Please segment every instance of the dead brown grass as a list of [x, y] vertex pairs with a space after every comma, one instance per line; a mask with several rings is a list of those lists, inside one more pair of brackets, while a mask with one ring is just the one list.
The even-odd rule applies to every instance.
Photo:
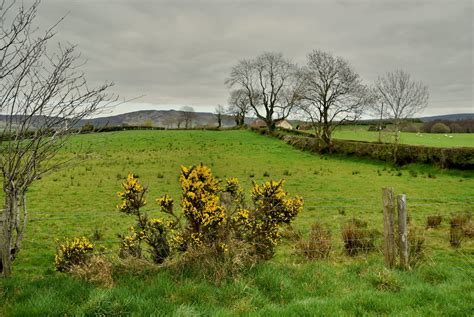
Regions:
[[69, 273], [77, 278], [84, 280], [93, 284], [101, 287], [110, 288], [114, 285], [114, 281], [112, 275], [112, 264], [103, 256], [98, 255], [94, 255], [87, 261], [79, 265], [73, 265], [69, 271]]

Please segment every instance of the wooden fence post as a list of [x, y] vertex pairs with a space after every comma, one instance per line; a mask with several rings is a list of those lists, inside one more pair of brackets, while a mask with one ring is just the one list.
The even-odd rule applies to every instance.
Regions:
[[390, 268], [394, 266], [395, 262], [395, 250], [394, 227], [394, 215], [395, 209], [393, 188], [383, 188], [383, 203], [384, 225], [384, 256], [386, 264]]
[[399, 235], [400, 255], [400, 264], [403, 269], [409, 269], [409, 260], [408, 237], [407, 217], [406, 204], [406, 195], [397, 195], [398, 217], [398, 231]]

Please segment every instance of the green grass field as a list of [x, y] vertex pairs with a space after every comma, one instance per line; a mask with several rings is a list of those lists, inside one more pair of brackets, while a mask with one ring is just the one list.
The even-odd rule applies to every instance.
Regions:
[[[470, 133], [451, 133], [447, 134], [427, 133], [419, 133], [401, 132], [401, 143], [416, 145], [422, 145], [436, 147], [474, 147], [474, 134]], [[379, 138], [379, 132], [369, 131], [367, 126], [348, 125], [350, 126], [342, 126], [336, 129], [333, 137], [338, 139], [376, 142]], [[382, 142], [393, 142], [393, 133], [387, 132], [382, 132]]]
[[[437, 214], [448, 216], [453, 212], [474, 211], [474, 171], [440, 170], [426, 165], [411, 165], [399, 169], [385, 163], [355, 158], [316, 155], [297, 150], [279, 140], [247, 131], [129, 131], [75, 136], [60, 155], [61, 159], [81, 154], [77, 162], [41, 179], [28, 192], [30, 218], [23, 249], [15, 263], [13, 278], [0, 281], [0, 315], [72, 315], [113, 314], [196, 316], [201, 315], [273, 315], [294, 316], [392, 315], [401, 316], [430, 315], [471, 316], [474, 309], [474, 242], [465, 239], [459, 249], [449, 247], [448, 222], [444, 221], [440, 229], [425, 231], [427, 255], [423, 263], [410, 272], [384, 269], [383, 254], [377, 252], [352, 258], [343, 254], [340, 227], [354, 215], [367, 220], [372, 228], [383, 231], [381, 189], [385, 186], [394, 187], [397, 193], [406, 193], [412, 225], [424, 228], [426, 215]], [[192, 276], [177, 276], [166, 270], [145, 275], [123, 274], [115, 277], [116, 283], [112, 289], [101, 288], [53, 271], [56, 238], [82, 235], [91, 236], [97, 228], [104, 236], [97, 243], [111, 251], [110, 258], [114, 257], [118, 248], [116, 234], [124, 232], [135, 220], [116, 211], [121, 180], [131, 171], [139, 175], [141, 182], [149, 186], [147, 212], [158, 215], [154, 199], [168, 192], [177, 201], [181, 192], [178, 181], [179, 166], [202, 163], [210, 166], [217, 177], [238, 177], [244, 187], [250, 191], [251, 182], [285, 178], [287, 192], [300, 195], [305, 199], [305, 208], [293, 224], [296, 230], [307, 233], [311, 224], [317, 220], [330, 228], [335, 243], [329, 260], [310, 262], [294, 254], [292, 241], [284, 240], [272, 260], [252, 267], [235, 280], [226, 281], [220, 287]], [[382, 288], [380, 277], [388, 275], [396, 288]]]

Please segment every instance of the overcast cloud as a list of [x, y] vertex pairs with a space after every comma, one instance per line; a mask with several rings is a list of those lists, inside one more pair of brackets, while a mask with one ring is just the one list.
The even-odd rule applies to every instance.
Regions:
[[118, 107], [114, 112], [119, 113], [140, 109], [162, 109], [177, 108], [183, 105], [191, 105], [198, 111], [212, 111], [217, 104], [226, 104], [229, 92], [224, 82], [234, 64], [240, 59], [253, 57], [265, 51], [280, 51], [287, 57], [302, 65], [308, 53], [314, 49], [329, 51], [348, 60], [368, 84], [387, 71], [401, 68], [411, 73], [412, 77], [428, 84], [431, 96], [429, 106], [422, 115], [473, 112], [473, 5], [471, 0], [385, 1], [216, 1], [190, 1], [43, 0], [37, 21], [42, 25], [52, 24], [63, 15], [68, 14], [58, 28], [58, 39], [75, 43], [88, 61], [84, 68], [90, 83], [95, 84], [108, 80], [115, 82], [114, 91], [126, 99], [146, 95], [134, 103]]

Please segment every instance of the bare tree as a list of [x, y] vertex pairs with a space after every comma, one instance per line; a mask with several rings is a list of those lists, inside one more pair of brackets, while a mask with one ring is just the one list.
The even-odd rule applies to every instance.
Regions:
[[196, 117], [196, 115], [194, 111], [194, 108], [190, 106], [184, 106], [180, 108], [181, 114], [181, 118], [180, 123], [184, 122], [185, 126], [185, 130], [186, 129], [192, 128], [192, 122]]
[[222, 124], [222, 115], [223, 115], [225, 111], [223, 106], [219, 104], [220, 105], [217, 105], [215, 109], [215, 113], [218, 123], [218, 128], [221, 128]]
[[372, 115], [378, 119], [377, 127], [378, 135], [378, 142], [381, 143], [382, 141], [382, 132], [384, 128], [384, 116], [385, 108], [383, 100], [382, 101], [376, 88], [372, 88], [371, 90], [372, 96], [372, 102], [369, 106], [367, 110], [368, 110], [368, 113]]
[[88, 87], [85, 77], [78, 69], [81, 64], [74, 46], [59, 45], [55, 51], [48, 44], [55, 34], [56, 24], [41, 33], [33, 24], [40, 1], [36, 1], [29, 8], [21, 4], [0, 2], [0, 111], [4, 120], [0, 138], [0, 170], [3, 177], [4, 207], [0, 219], [0, 275], [6, 277], [11, 274], [13, 262], [20, 251], [27, 223], [28, 214], [26, 202], [27, 192], [32, 183], [46, 173], [56, 169], [65, 162], [59, 162], [55, 157], [82, 119], [89, 117], [113, 102], [107, 99], [106, 91], [112, 84], [106, 83], [96, 88]]
[[242, 60], [232, 68], [230, 76], [225, 83], [230, 87], [237, 87], [243, 90], [247, 95], [250, 106], [254, 111], [256, 116], [265, 122], [269, 130], [275, 129], [275, 123], [288, 117], [295, 106], [300, 99], [301, 95], [302, 82], [296, 65], [285, 59], [281, 53], [269, 53], [267, 52], [252, 60]]
[[228, 113], [234, 117], [235, 122], [237, 126], [243, 126], [245, 122], [245, 118], [247, 114], [251, 109], [250, 105], [249, 98], [245, 90], [241, 89], [231, 90], [229, 101], [229, 105], [227, 109], [227, 113]]
[[299, 108], [306, 120], [310, 121], [318, 138], [323, 141], [325, 147], [331, 147], [332, 134], [336, 127], [347, 122], [357, 120], [361, 115], [365, 107], [370, 101], [370, 96], [368, 88], [362, 84], [359, 76], [353, 69], [346, 60], [332, 55], [326, 52], [315, 50], [308, 55], [307, 65], [303, 70], [305, 81], [305, 85], [303, 101], [300, 103]]
[[426, 108], [429, 97], [428, 87], [421, 82], [413, 81], [408, 73], [402, 70], [386, 73], [383, 77], [379, 77], [376, 83], [376, 91], [380, 100], [384, 105], [383, 115], [392, 121], [395, 130], [394, 147], [394, 161], [397, 162], [397, 157], [398, 145], [400, 141], [400, 128], [403, 121], [414, 116], [417, 113]]
[[176, 124], [176, 118], [174, 116], [170, 115], [166, 116], [165, 116], [162, 121], [163, 126], [167, 129], [173, 128], [174, 124]]

